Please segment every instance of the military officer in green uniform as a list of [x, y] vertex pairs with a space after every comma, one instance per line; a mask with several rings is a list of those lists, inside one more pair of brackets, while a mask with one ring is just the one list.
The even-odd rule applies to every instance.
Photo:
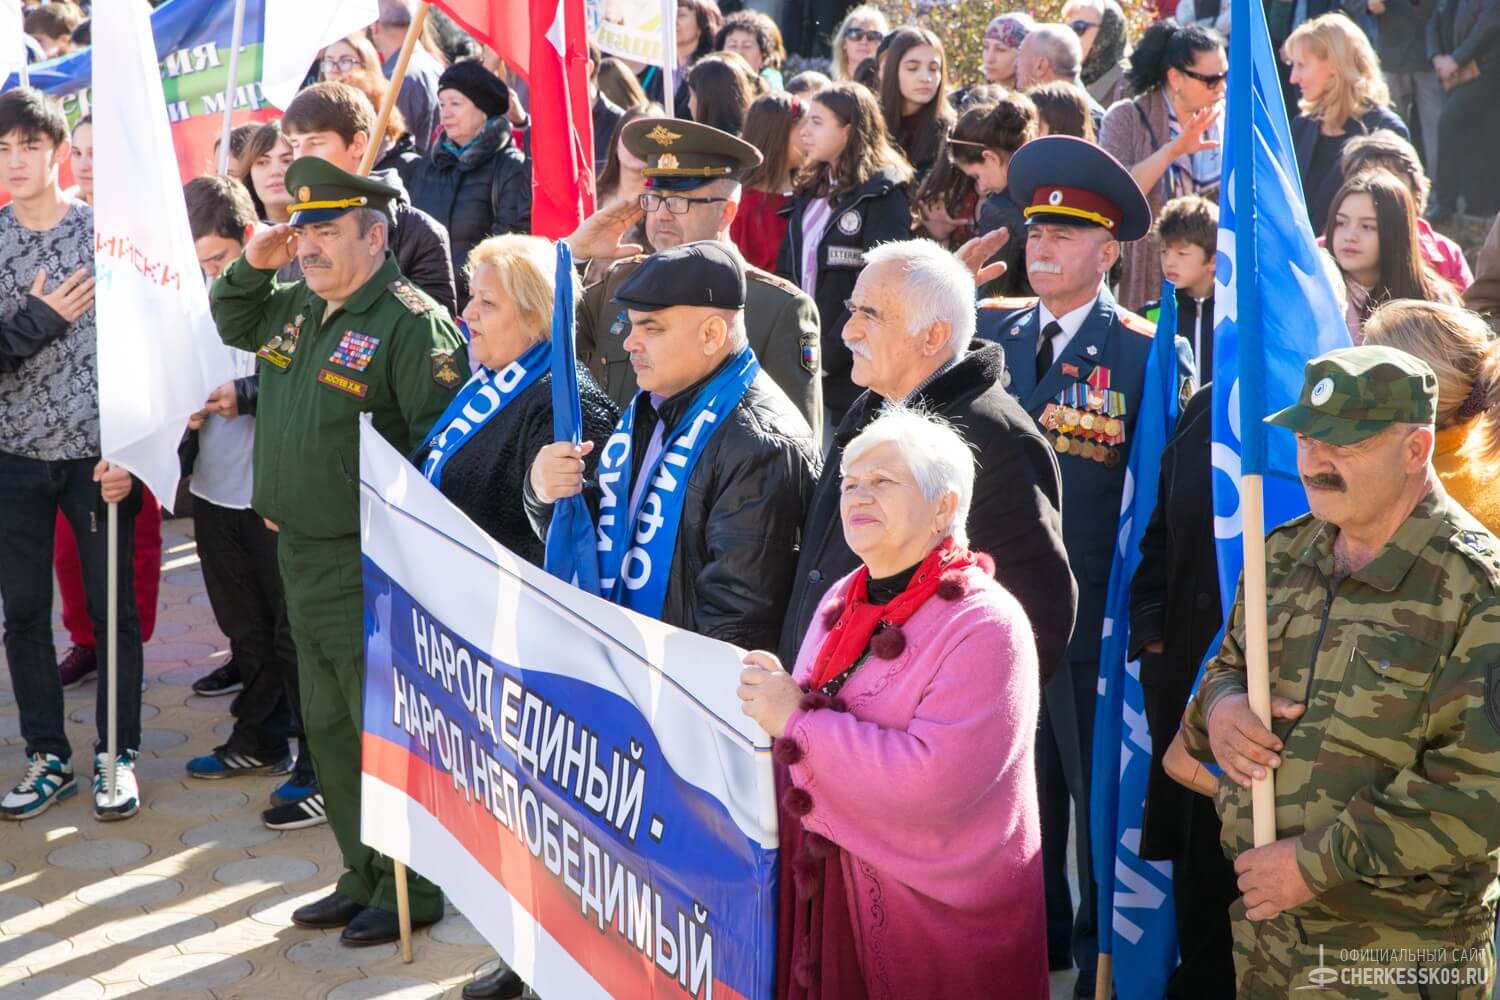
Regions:
[[[1500, 851], [1500, 566], [1494, 538], [1446, 494], [1432, 466], [1437, 381], [1426, 363], [1389, 347], [1364, 346], [1331, 351], [1307, 364], [1300, 402], [1266, 419], [1297, 434], [1298, 466], [1312, 513], [1279, 526], [1265, 542], [1272, 730], [1263, 727], [1247, 704], [1244, 592], [1235, 603], [1227, 635], [1187, 710], [1182, 740], [1194, 757], [1223, 769], [1216, 796], [1226, 853], [1234, 859], [1242, 897], [1231, 910], [1239, 997], [1280, 999], [1317, 986], [1343, 997], [1489, 997], [1494, 969], [1494, 932]], [[1249, 781], [1274, 770], [1276, 841], [1253, 849]]]
[[[294, 161], [284, 180], [294, 198], [289, 222], [258, 233], [211, 288], [212, 313], [224, 343], [257, 354], [260, 379], [254, 462], [253, 508], [279, 529], [279, 557], [293, 638], [297, 646], [304, 721], [327, 811], [346, 867], [334, 894], [296, 910], [292, 919], [305, 927], [344, 927], [342, 941], [354, 946], [397, 939], [396, 897], [391, 863], [360, 840], [361, 711], [364, 670], [361, 551], [357, 518], [359, 415], [372, 414], [375, 429], [403, 454], [414, 451], [470, 372], [463, 341], [444, 310], [402, 276], [389, 250], [386, 207], [397, 191], [377, 181], [351, 175], [318, 157]], [[413, 925], [432, 924], [442, 916], [442, 895], [433, 884], [412, 873], [410, 900]], [[295, 258], [301, 265], [304, 280], [282, 285], [274, 272]]]
[[[648, 191], [639, 199], [645, 214], [647, 239], [657, 251], [709, 239], [733, 245], [729, 230], [739, 206], [741, 188], [737, 175], [761, 162], [761, 153], [753, 146], [716, 128], [684, 120], [645, 117], [627, 125], [621, 137], [627, 149], [644, 160]], [[819, 318], [814, 302], [787, 280], [747, 265], [745, 315], [749, 343], [767, 372], [813, 428], [815, 440], [819, 439], [822, 413]], [[614, 301], [615, 294], [646, 257], [640, 254], [614, 263], [604, 278], [587, 287], [577, 313], [577, 355], [622, 410], [637, 392], [636, 378], [623, 344], [631, 329], [627, 312]], [[575, 255], [582, 257], [607, 255], [573, 244]]]

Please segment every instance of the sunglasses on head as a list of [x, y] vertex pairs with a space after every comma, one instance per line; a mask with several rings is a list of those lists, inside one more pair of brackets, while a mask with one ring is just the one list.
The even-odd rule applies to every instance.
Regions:
[[1068, 26], [1078, 35], [1081, 36], [1091, 29], [1099, 27], [1100, 22], [1089, 21], [1084, 19], [1078, 19], [1068, 22]]
[[885, 37], [885, 33], [877, 29], [863, 29], [856, 27], [849, 27], [844, 32], [846, 40], [858, 42], [865, 41], [879, 43]]
[[1228, 72], [1214, 74], [1203, 74], [1187, 68], [1178, 68], [1179, 72], [1209, 87], [1216, 87], [1227, 82]]

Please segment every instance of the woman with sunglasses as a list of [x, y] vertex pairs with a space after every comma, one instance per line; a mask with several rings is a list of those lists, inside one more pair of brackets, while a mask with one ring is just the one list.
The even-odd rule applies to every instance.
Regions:
[[875, 7], [863, 4], [849, 10], [831, 36], [833, 54], [832, 65], [832, 76], [835, 82], [853, 80], [856, 69], [867, 59], [874, 57], [879, 44], [891, 30], [885, 14]]
[[1315, 232], [1325, 229], [1331, 203], [1343, 183], [1341, 164], [1343, 147], [1350, 138], [1386, 128], [1409, 140], [1409, 130], [1389, 106], [1391, 98], [1376, 53], [1362, 30], [1341, 13], [1332, 13], [1305, 22], [1289, 35], [1281, 51], [1291, 66], [1291, 82], [1300, 88], [1299, 115], [1291, 122], [1291, 133], [1310, 222]]
[[1078, 35], [1083, 53], [1080, 76], [1090, 95], [1106, 109], [1132, 93], [1128, 83], [1130, 60], [1129, 29], [1123, 12], [1115, 0], [1070, 0], [1063, 9], [1062, 19]]
[[[1229, 64], [1222, 40], [1213, 31], [1196, 25], [1184, 27], [1172, 21], [1160, 21], [1148, 28], [1132, 53], [1128, 83], [1138, 96], [1115, 104], [1103, 117], [1098, 144], [1126, 166], [1147, 197], [1154, 215], [1173, 197], [1191, 194], [1216, 196], [1221, 173], [1221, 118]], [[1137, 310], [1160, 295], [1162, 277], [1159, 246], [1154, 234], [1122, 247], [1122, 271], [1118, 300], [1126, 309]]]

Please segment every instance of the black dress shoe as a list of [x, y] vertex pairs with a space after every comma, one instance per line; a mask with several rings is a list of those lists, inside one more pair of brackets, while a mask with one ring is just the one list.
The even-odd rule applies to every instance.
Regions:
[[[397, 913], [374, 907], [365, 907], [352, 920], [348, 920], [340, 939], [344, 945], [358, 947], [377, 945], [400, 941], [399, 922]], [[434, 924], [434, 920], [423, 921], [412, 919], [412, 929], [416, 930]]]
[[462, 1000], [514, 1000], [522, 996], [526, 988], [525, 982], [513, 971], [503, 965], [488, 973], [475, 977], [462, 988]]
[[292, 913], [292, 921], [299, 926], [318, 929], [345, 926], [365, 909], [363, 905], [335, 891], [326, 897], [298, 908]]

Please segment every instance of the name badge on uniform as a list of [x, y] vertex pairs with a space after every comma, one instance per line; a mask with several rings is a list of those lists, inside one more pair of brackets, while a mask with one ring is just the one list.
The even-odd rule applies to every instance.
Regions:
[[369, 365], [380, 343], [379, 338], [353, 331], [344, 333], [329, 361], [357, 371], [364, 371]]
[[863, 268], [864, 264], [864, 253], [862, 249], [855, 247], [829, 246], [827, 250], [826, 262], [829, 267]]
[[369, 386], [365, 383], [332, 371], [326, 367], [318, 372], [317, 381], [323, 384], [362, 399], [369, 394]]

